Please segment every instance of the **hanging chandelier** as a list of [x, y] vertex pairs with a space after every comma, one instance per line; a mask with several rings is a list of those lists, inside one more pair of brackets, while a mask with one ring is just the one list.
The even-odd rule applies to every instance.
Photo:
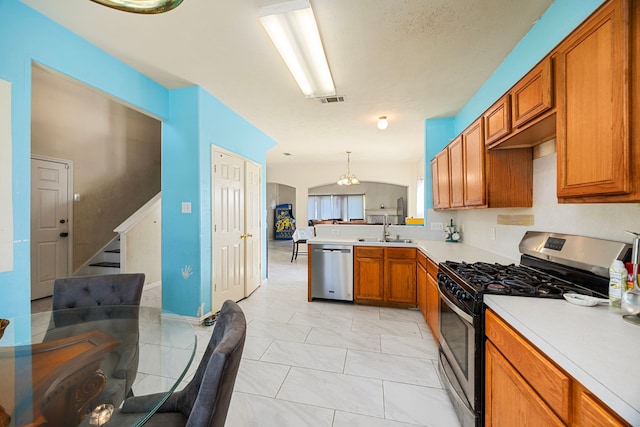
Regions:
[[347, 173], [342, 175], [338, 181], [337, 182], [338, 185], [348, 185], [346, 186], [360, 184], [360, 182], [355, 175], [351, 174], [350, 169], [350, 156], [351, 152], [347, 151], [348, 158], [347, 163]]
[[166, 12], [172, 10], [182, 3], [183, 0], [90, 0], [92, 1], [111, 8], [127, 12], [145, 14], [156, 14]]

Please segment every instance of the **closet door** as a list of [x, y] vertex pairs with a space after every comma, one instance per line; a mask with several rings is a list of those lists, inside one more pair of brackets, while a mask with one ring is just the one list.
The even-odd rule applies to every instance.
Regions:
[[212, 216], [213, 247], [212, 251], [213, 257], [212, 264], [213, 290], [212, 313], [219, 311], [224, 301], [228, 299], [238, 301], [245, 297], [245, 235], [244, 231], [245, 223], [244, 213], [245, 191], [245, 160], [214, 149], [212, 153], [213, 179]]
[[245, 238], [245, 296], [249, 295], [260, 285], [261, 279], [261, 268], [262, 256], [261, 249], [262, 245], [261, 221], [261, 170], [260, 166], [248, 161], [245, 164]]

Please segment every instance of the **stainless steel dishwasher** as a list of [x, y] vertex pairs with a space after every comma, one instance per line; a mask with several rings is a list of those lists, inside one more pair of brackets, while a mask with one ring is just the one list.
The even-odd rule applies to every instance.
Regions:
[[311, 278], [312, 298], [317, 298], [350, 301], [353, 301], [353, 245], [325, 244], [313, 244], [311, 248], [312, 271]]

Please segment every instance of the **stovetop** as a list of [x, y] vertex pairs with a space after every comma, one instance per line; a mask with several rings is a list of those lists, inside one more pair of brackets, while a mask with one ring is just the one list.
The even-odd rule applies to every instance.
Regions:
[[444, 263], [450, 271], [454, 273], [467, 283], [476, 293], [491, 294], [500, 294], [554, 298], [562, 298], [563, 293], [572, 292], [586, 294], [592, 293], [588, 289], [565, 281], [540, 271], [525, 266], [512, 264], [506, 265], [478, 262], [470, 264], [463, 262], [448, 261]]
[[479, 262], [471, 263], [448, 261], [440, 263], [439, 286], [470, 313], [481, 313], [484, 294], [495, 294], [558, 299], [563, 298], [563, 293], [576, 293], [601, 297], [604, 296], [586, 287], [559, 278], [528, 266], [511, 264], [507, 265]]

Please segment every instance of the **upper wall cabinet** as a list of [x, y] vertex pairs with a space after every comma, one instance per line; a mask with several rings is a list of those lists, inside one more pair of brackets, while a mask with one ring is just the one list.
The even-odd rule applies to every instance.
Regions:
[[498, 207], [530, 207], [532, 203], [532, 152], [530, 148], [488, 151], [484, 142], [483, 118], [480, 117], [456, 138], [432, 160], [433, 209], [456, 209]]
[[[560, 202], [620, 202], [640, 200], [640, 175], [637, 170], [640, 166], [640, 137], [630, 129], [630, 111], [638, 111], [639, 101], [638, 88], [630, 89], [638, 79], [639, 38], [637, 29], [640, 22], [637, 1], [631, 12], [628, 0], [611, 0], [604, 5], [564, 41], [558, 48], [556, 59], [558, 72], [557, 89], [557, 138], [558, 168], [557, 194]], [[636, 30], [630, 32], [630, 21]]]
[[554, 136], [555, 132], [555, 118], [553, 114], [553, 91], [552, 62], [551, 57], [546, 57], [525, 76], [506, 94], [486, 111], [483, 115], [485, 122], [485, 144], [491, 148], [504, 148], [529, 147], [540, 143]]
[[486, 201], [485, 192], [485, 149], [483, 123], [483, 119], [479, 118], [463, 132], [464, 166], [463, 182], [464, 184], [464, 206], [484, 206]]
[[432, 183], [432, 187], [433, 209], [446, 209], [450, 207], [449, 171], [449, 151], [445, 148], [431, 161]]
[[514, 128], [518, 128], [552, 108], [553, 104], [553, 92], [551, 70], [551, 58], [545, 58], [522, 79], [516, 84], [510, 92], [512, 100], [512, 122]]

